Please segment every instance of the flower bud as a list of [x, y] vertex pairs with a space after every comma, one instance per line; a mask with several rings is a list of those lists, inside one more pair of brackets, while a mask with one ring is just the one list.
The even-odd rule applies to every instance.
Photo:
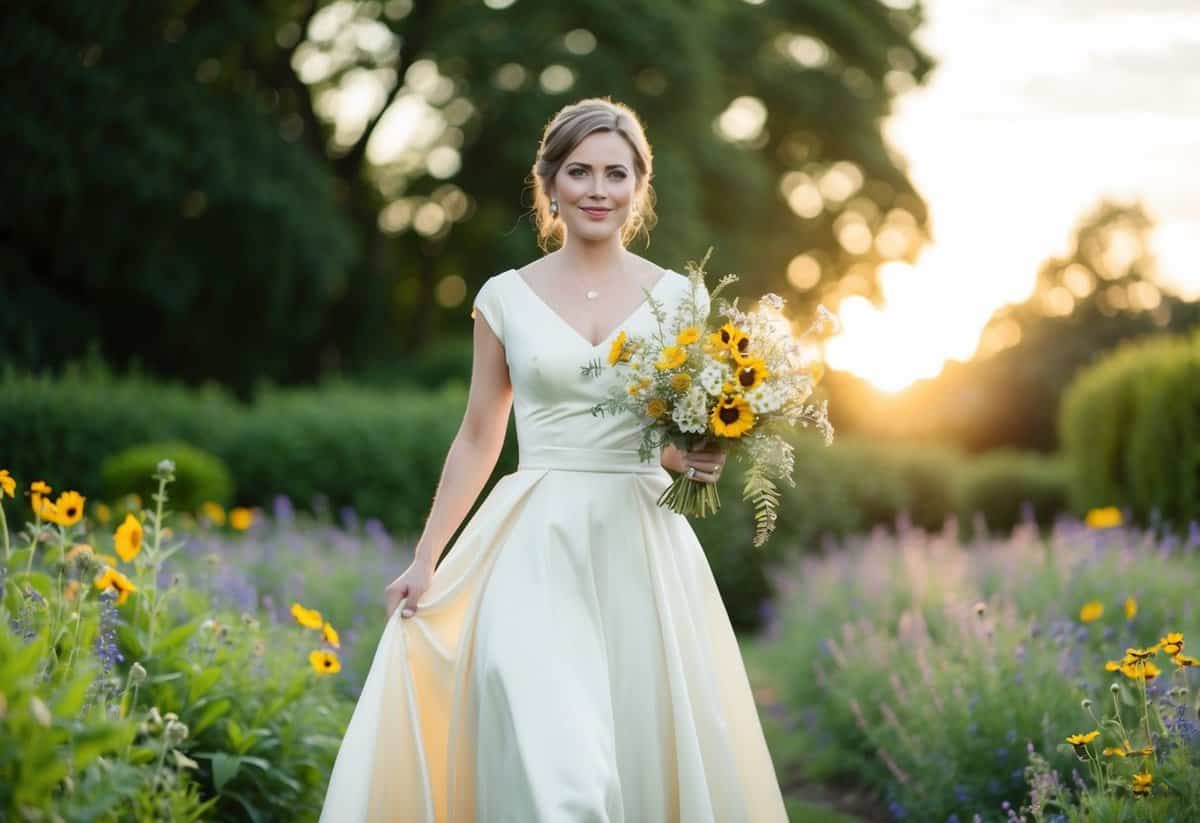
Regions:
[[188, 737], [189, 731], [186, 725], [175, 720], [171, 720], [166, 727], [166, 738], [169, 744], [174, 746], [179, 744]]
[[1084, 698], [1081, 702], [1081, 707], [1086, 711], [1090, 710], [1093, 704], [1089, 698]]
[[135, 684], [140, 684], [146, 681], [147, 677], [147, 672], [140, 662], [134, 662], [130, 671], [130, 681]]
[[1115, 695], [1119, 693], [1120, 689], [1119, 684], [1114, 682], [1110, 687], [1110, 692]]

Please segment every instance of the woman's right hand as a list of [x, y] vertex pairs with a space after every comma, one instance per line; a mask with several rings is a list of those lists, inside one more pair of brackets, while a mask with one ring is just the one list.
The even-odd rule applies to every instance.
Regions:
[[405, 600], [402, 618], [411, 617], [417, 610], [419, 600], [429, 588], [433, 578], [434, 570], [420, 560], [414, 560], [407, 570], [385, 588], [387, 616], [389, 620], [401, 601]]

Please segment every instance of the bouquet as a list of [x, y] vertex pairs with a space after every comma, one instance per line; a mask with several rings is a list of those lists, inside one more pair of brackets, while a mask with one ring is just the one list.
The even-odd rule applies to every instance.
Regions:
[[[756, 524], [754, 546], [763, 546], [775, 527], [779, 495], [774, 480], [784, 479], [793, 487], [793, 449], [781, 434], [797, 425], [818, 427], [827, 446], [833, 441], [833, 429], [827, 417], [827, 400], [818, 405], [805, 403], [825, 371], [822, 362], [805, 354], [804, 338], [827, 336], [837, 331], [837, 319], [823, 306], [818, 306], [816, 321], [798, 338], [792, 335], [790, 322], [781, 314], [785, 299], [771, 292], [761, 297], [755, 310], [742, 312], [737, 301], [721, 300], [716, 313], [725, 320], [711, 323], [708, 310], [724, 289], [739, 279], [733, 273], [722, 278], [704, 306], [704, 267], [712, 251], [711, 247], [700, 264], [687, 264], [691, 291], [674, 316], [668, 319], [660, 301], [648, 296], [659, 330], [648, 338], [627, 336], [623, 330], [614, 338], [606, 364], [619, 375], [614, 389], [590, 410], [594, 416], [625, 411], [645, 418], [639, 455], [644, 462], [654, 459], [665, 442], [687, 451], [703, 440], [747, 464], [742, 499], [753, 502]], [[680, 514], [705, 517], [721, 507], [716, 485], [679, 475], [656, 502]], [[582, 368], [585, 376], [599, 376], [605, 367], [597, 360]]]

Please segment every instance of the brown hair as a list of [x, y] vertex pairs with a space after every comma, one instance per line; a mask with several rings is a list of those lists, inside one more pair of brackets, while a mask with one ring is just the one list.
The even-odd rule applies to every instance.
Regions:
[[626, 244], [640, 231], [645, 230], [648, 241], [649, 231], [656, 221], [654, 206], [655, 195], [650, 182], [652, 177], [652, 153], [639, 118], [630, 107], [604, 97], [583, 99], [560, 109], [545, 128], [531, 172], [534, 194], [534, 210], [540, 248], [546, 252], [551, 241], [561, 246], [565, 238], [565, 227], [561, 220], [550, 212], [547, 188], [568, 156], [580, 142], [592, 133], [603, 131], [615, 131], [630, 145], [634, 158], [636, 184], [631, 214], [621, 230], [621, 242]]

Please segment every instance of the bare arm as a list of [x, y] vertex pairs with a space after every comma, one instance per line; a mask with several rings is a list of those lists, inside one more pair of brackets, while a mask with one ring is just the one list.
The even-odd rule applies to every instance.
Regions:
[[474, 328], [473, 362], [466, 413], [447, 455], [428, 519], [416, 546], [411, 566], [385, 589], [389, 617], [404, 598], [406, 605], [402, 616], [407, 617], [416, 612], [419, 599], [428, 588], [439, 559], [452, 536], [464, 519], [493, 471], [503, 445], [512, 403], [512, 389], [503, 347], [481, 312], [477, 312]]

